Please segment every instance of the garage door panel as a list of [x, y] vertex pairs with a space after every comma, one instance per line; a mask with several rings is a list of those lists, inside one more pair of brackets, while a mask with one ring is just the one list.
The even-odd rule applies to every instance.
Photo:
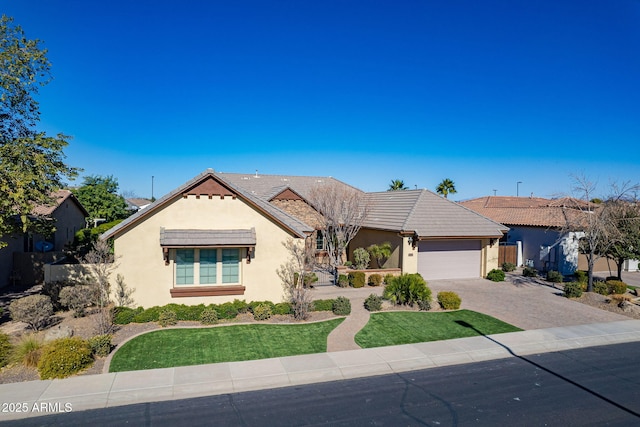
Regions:
[[418, 272], [426, 279], [444, 279], [477, 278], [481, 276], [481, 240], [446, 240], [436, 241], [425, 241], [419, 242], [418, 251]]

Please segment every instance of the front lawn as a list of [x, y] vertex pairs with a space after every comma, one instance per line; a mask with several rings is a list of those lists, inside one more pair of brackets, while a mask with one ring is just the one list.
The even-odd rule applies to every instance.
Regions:
[[114, 355], [110, 365], [110, 372], [116, 372], [192, 365], [247, 360], [326, 352], [328, 334], [345, 319], [334, 319], [316, 323], [289, 325], [272, 325], [264, 324], [228, 326], [211, 328], [173, 329], [154, 331], [135, 338], [123, 345]]
[[355, 342], [363, 348], [367, 348], [442, 340], [500, 333], [522, 331], [518, 328], [487, 315], [468, 310], [459, 310], [446, 312], [392, 312], [372, 313], [369, 321], [363, 329], [356, 334]]

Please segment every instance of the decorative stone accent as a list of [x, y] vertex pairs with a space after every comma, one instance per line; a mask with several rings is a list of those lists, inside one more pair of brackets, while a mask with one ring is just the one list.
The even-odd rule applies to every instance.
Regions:
[[58, 325], [53, 327], [47, 331], [44, 337], [45, 342], [51, 341], [62, 338], [68, 338], [72, 337], [74, 333], [73, 329], [68, 326], [62, 326]]

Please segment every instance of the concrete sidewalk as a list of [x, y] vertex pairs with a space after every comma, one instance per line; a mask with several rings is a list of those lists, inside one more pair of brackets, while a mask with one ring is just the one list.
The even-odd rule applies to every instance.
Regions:
[[406, 345], [334, 352], [259, 360], [85, 376], [59, 380], [37, 381], [0, 385], [0, 393], [4, 405], [0, 410], [0, 421], [66, 412], [151, 402], [180, 399], [356, 378], [503, 358], [601, 345], [640, 341], [640, 319], [624, 321], [542, 329], [494, 335]]

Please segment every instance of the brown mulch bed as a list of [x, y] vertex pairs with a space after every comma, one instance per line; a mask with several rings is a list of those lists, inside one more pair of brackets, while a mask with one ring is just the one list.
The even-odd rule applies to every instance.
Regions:
[[[80, 318], [74, 318], [71, 312], [61, 312], [56, 314], [54, 322], [56, 326], [68, 326], [74, 331], [72, 335], [87, 339], [97, 334], [95, 322], [93, 314]], [[113, 335], [112, 343], [116, 346], [141, 333], [162, 328], [156, 322], [134, 323], [126, 325], [117, 325]], [[39, 380], [36, 368], [28, 368], [18, 364], [6, 366], [0, 370], [0, 384], [28, 381]], [[300, 323], [291, 316], [275, 315], [266, 321], [257, 322], [250, 313], [241, 313], [234, 319], [219, 322], [220, 325], [229, 324], [262, 323], [279, 324], [289, 324]], [[0, 327], [0, 332], [9, 334], [17, 342], [21, 336], [34, 333], [24, 323], [16, 322], [5, 322]], [[92, 366], [78, 375], [102, 374], [106, 358], [97, 358]], [[310, 313], [310, 317], [304, 322], [313, 322], [331, 319], [337, 317], [331, 312], [323, 311]], [[180, 321], [176, 327], [203, 327], [199, 322], [193, 322]], [[47, 331], [43, 330], [35, 334], [43, 339]]]

